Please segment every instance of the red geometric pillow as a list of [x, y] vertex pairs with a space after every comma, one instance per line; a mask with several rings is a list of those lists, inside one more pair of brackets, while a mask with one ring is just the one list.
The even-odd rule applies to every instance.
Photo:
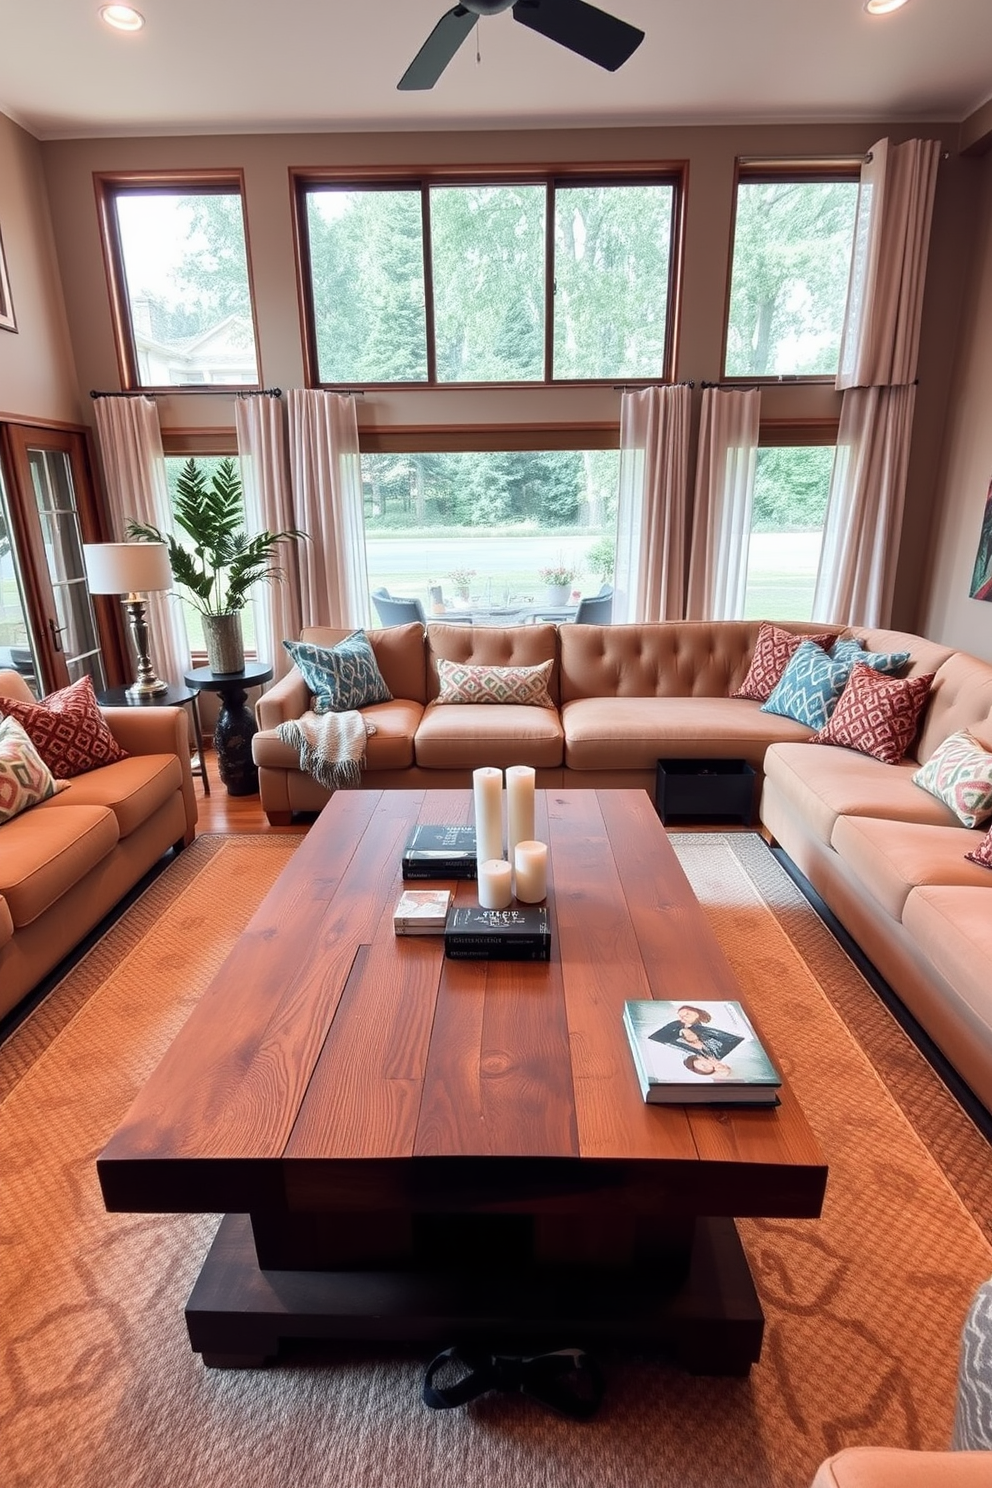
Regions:
[[965, 854], [965, 858], [992, 871], [992, 828], [973, 851]]
[[48, 696], [35, 704], [4, 697], [0, 699], [0, 713], [18, 720], [25, 729], [55, 779], [69, 779], [101, 766], [127, 758], [127, 752], [119, 746], [109, 729], [97, 704], [91, 678], [87, 674], [73, 684]]
[[933, 680], [933, 674], [904, 679], [885, 676], [864, 663], [857, 663], [829, 721], [809, 742], [816, 744], [832, 744], [850, 748], [892, 764], [901, 760], [916, 734], [920, 714], [926, 702]]
[[741, 685], [731, 696], [751, 699], [762, 702], [767, 701], [783, 673], [793, 653], [804, 640], [813, 641], [827, 651], [837, 639], [837, 632], [810, 635], [794, 634], [768, 622], [763, 622], [760, 627], [748, 674]]

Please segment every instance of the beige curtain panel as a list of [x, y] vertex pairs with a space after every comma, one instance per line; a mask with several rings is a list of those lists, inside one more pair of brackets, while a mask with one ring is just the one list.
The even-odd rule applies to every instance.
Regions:
[[708, 388], [702, 392], [687, 603], [687, 619], [738, 619], [743, 617], [747, 575], [748, 554], [760, 418], [760, 391]]
[[[115, 541], [126, 541], [128, 518], [151, 524], [165, 532], [174, 532], [157, 405], [148, 397], [99, 397], [94, 402], [97, 435]], [[179, 686], [191, 663], [183, 605], [176, 593], [149, 593], [146, 607], [153, 667], [163, 680]]]
[[[278, 396], [238, 397], [235, 403], [236, 431], [249, 534], [264, 529], [276, 532], [297, 526], [293, 511], [284, 407]], [[282, 572], [282, 580], [257, 585], [252, 598], [258, 658], [272, 666], [275, 681], [291, 670], [292, 662], [281, 641], [298, 638], [302, 622], [302, 611], [297, 544], [283, 543], [277, 551], [277, 563]]]
[[689, 385], [657, 386], [623, 394], [621, 402], [621, 442], [616, 557], [614, 577], [613, 623], [673, 620], [684, 618], [686, 496], [691, 399]]
[[896, 147], [883, 139], [874, 145], [863, 169], [852, 268], [836, 387], [844, 392], [812, 617], [833, 624], [880, 626], [889, 624], [911, 442], [922, 300], [940, 143], [914, 139]]
[[872, 385], [892, 385], [911, 382], [916, 378], [921, 310], [940, 146], [938, 141], [913, 139], [895, 147], [885, 138], [872, 147], [862, 171], [851, 273], [836, 386], [840, 389]]
[[366, 560], [361, 471], [355, 398], [320, 390], [290, 389], [287, 396], [289, 431], [289, 458], [293, 498], [294, 524], [308, 533], [311, 540], [298, 545], [302, 617], [303, 625], [363, 627], [370, 623], [370, 602]]

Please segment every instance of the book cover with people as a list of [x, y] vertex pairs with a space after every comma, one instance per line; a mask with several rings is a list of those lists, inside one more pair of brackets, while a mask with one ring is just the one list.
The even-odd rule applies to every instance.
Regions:
[[777, 1104], [781, 1077], [740, 1003], [735, 1001], [707, 1001], [694, 1003], [654, 1000], [637, 1000], [624, 1003], [624, 1022], [644, 1099], [650, 1103]]

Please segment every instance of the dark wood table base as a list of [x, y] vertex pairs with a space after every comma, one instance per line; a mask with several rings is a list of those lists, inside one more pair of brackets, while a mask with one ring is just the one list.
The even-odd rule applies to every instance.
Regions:
[[477, 1344], [513, 1353], [621, 1342], [655, 1350], [694, 1374], [745, 1376], [760, 1354], [765, 1321], [733, 1220], [721, 1218], [698, 1218], [684, 1284], [666, 1292], [664, 1268], [656, 1266], [550, 1268], [345, 1271], [263, 1270], [258, 1265], [249, 1215], [226, 1215], [185, 1308], [191, 1346], [209, 1368], [256, 1368], [277, 1357], [281, 1340], [367, 1340], [423, 1344], [429, 1348]]

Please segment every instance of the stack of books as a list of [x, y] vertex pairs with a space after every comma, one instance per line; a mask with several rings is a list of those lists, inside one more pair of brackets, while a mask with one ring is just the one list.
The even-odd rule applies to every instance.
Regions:
[[447, 889], [411, 889], [403, 892], [394, 909], [393, 924], [395, 934], [406, 936], [443, 934], [452, 900], [452, 892]]
[[653, 1000], [626, 1001], [623, 1020], [643, 1097], [649, 1103], [777, 1106], [781, 1079], [739, 1001], [703, 1001], [696, 1003]]
[[413, 828], [404, 849], [402, 859], [402, 876], [404, 880], [433, 880], [444, 879], [473, 880], [477, 879], [476, 838], [474, 825], [420, 824]]
[[522, 905], [502, 910], [492, 910], [474, 906], [456, 906], [449, 913], [444, 934], [445, 955], [453, 959], [478, 959], [550, 961], [551, 931], [547, 907]]

